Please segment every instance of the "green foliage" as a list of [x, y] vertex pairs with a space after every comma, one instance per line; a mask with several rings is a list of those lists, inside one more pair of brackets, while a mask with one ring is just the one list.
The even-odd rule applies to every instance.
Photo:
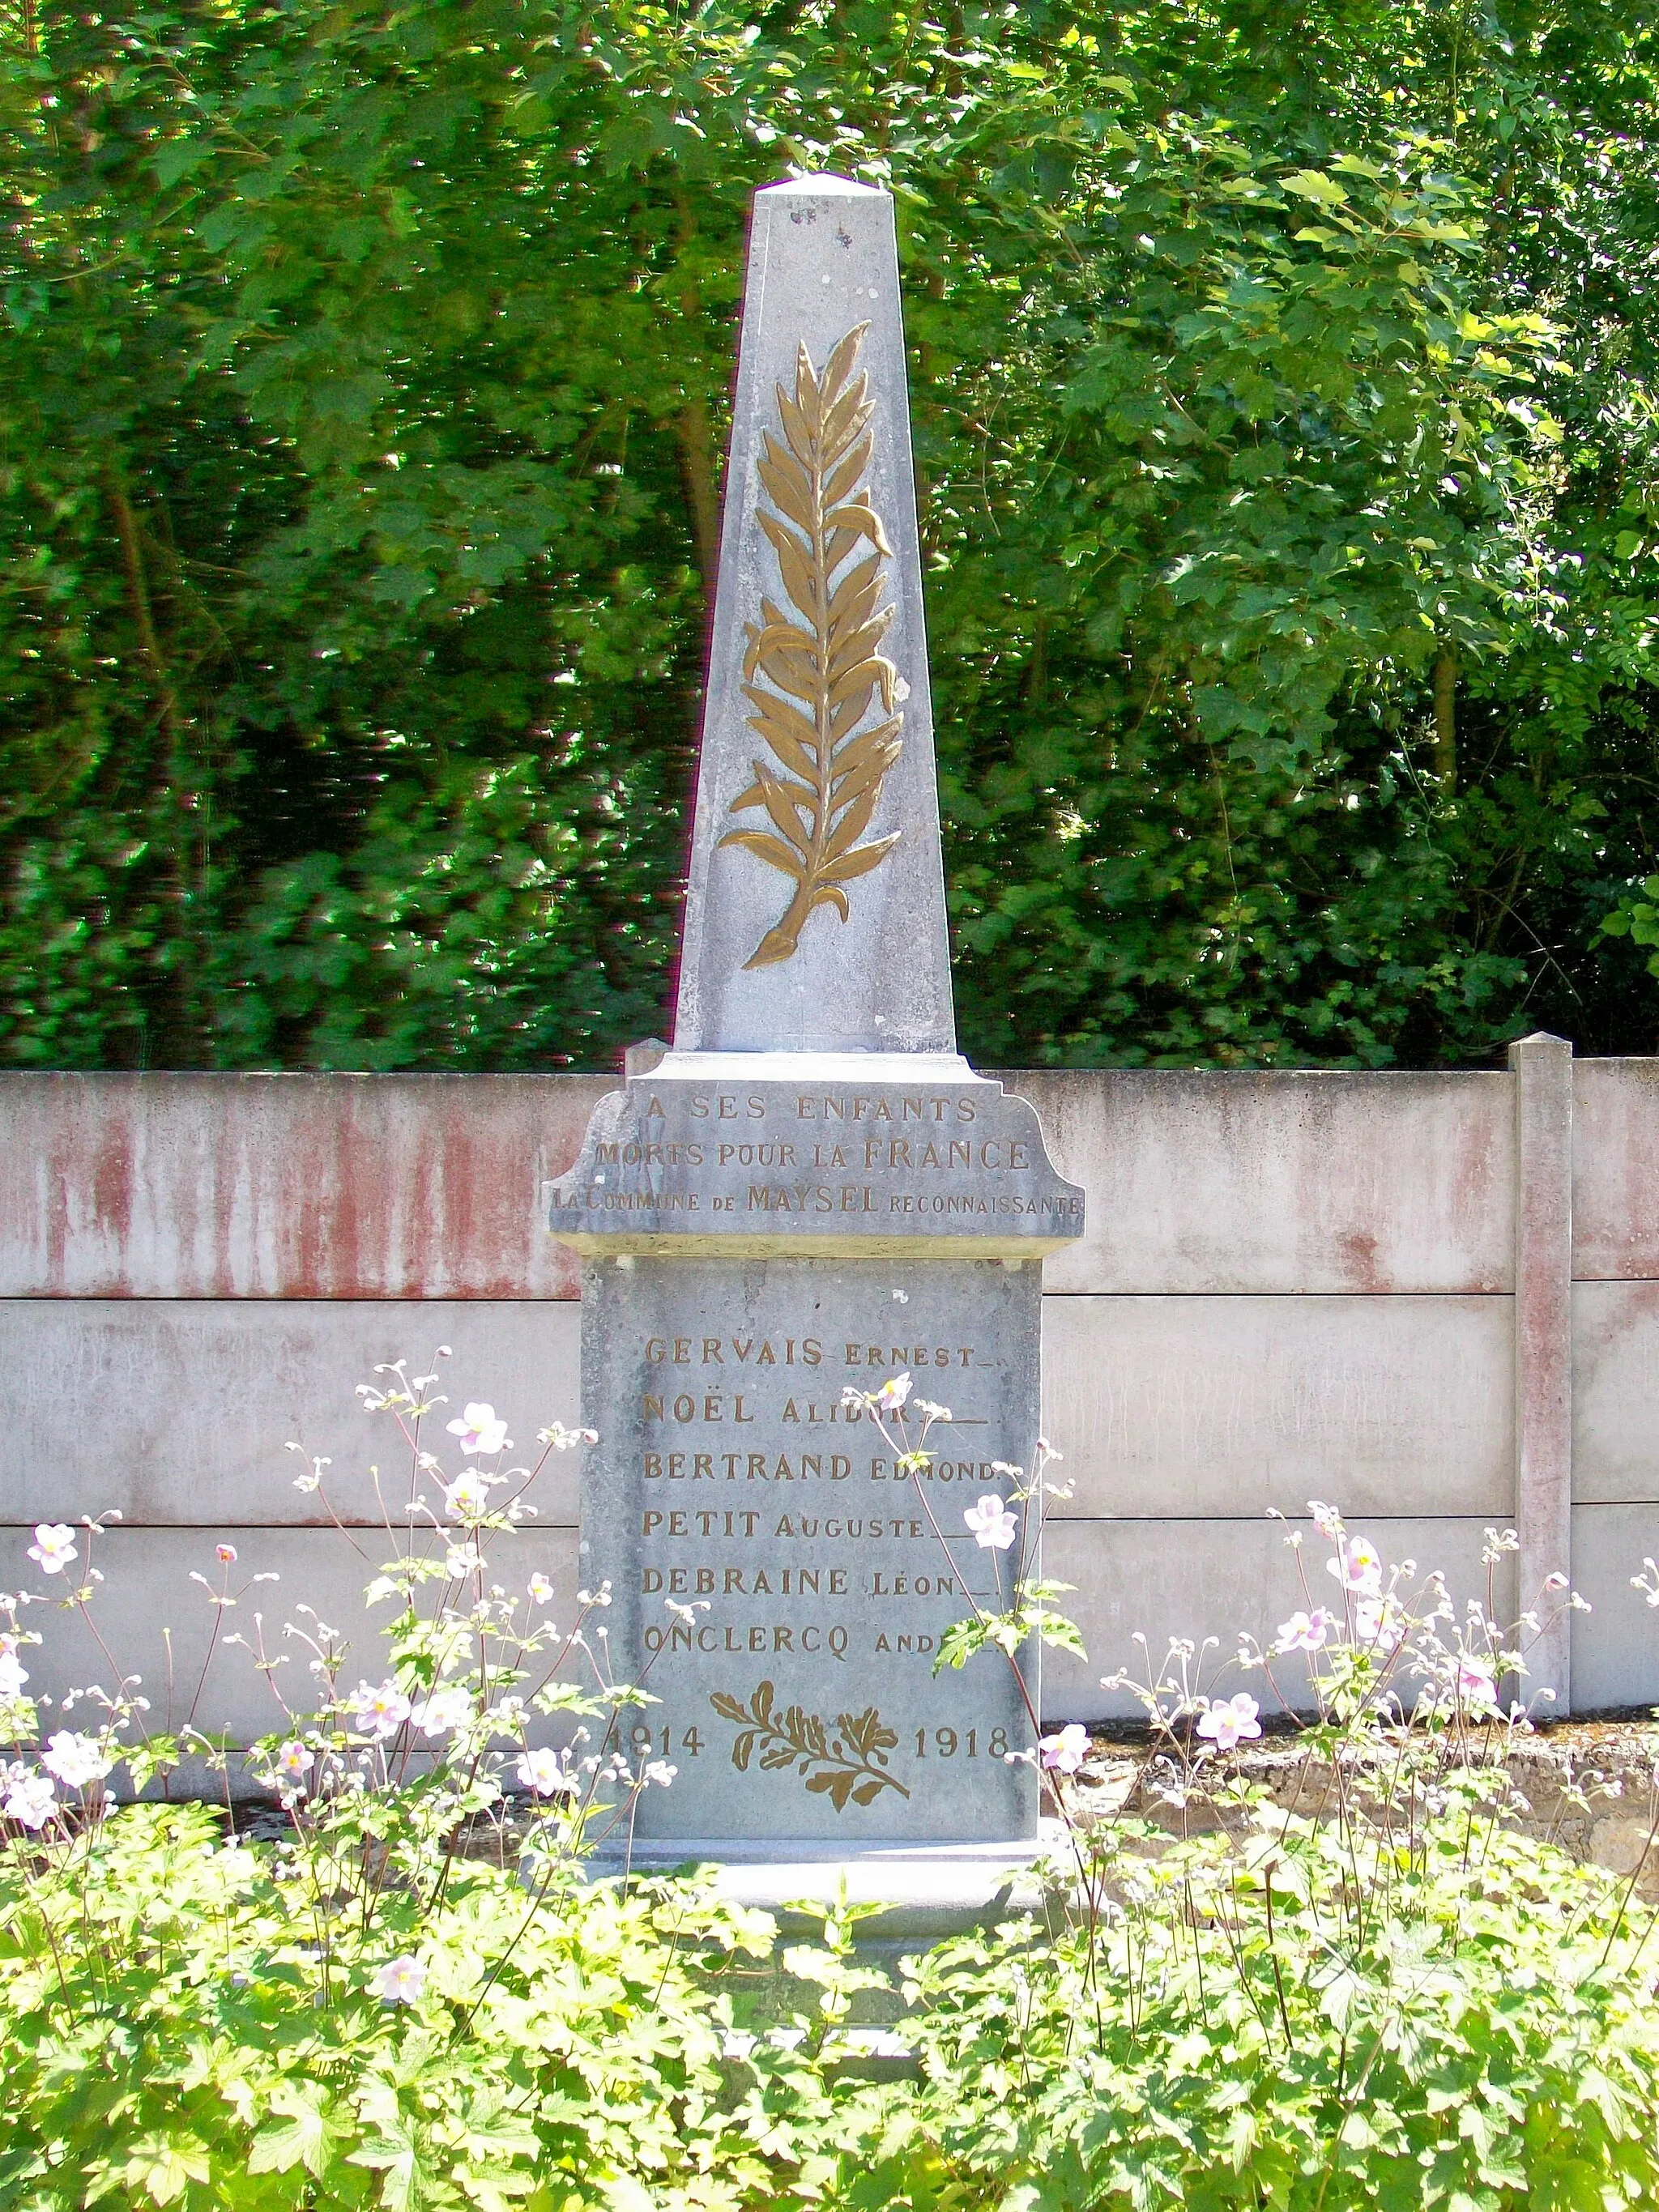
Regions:
[[1120, 1899], [1097, 1922], [1045, 1942], [1012, 1929], [945, 1945], [915, 1969], [917, 2032], [926, 2076], [916, 2119], [972, 2203], [1021, 2212], [1089, 2207], [1311, 2208], [1594, 2207], [1646, 2202], [1658, 2187], [1659, 2011], [1622, 1912], [1622, 1884], [1547, 1845], [1501, 1833], [1476, 1803], [1457, 1802], [1426, 1823], [1410, 1854], [1324, 1824], [1266, 1822], [1241, 1850], [1217, 1834], [1158, 1845], [1152, 1863], [1126, 1850], [1109, 1869]]
[[[1659, 876], [1648, 878], [1639, 889], [1639, 894], [1629, 895], [1602, 921], [1603, 933], [1614, 939], [1627, 938], [1638, 947], [1659, 947]], [[1650, 953], [1647, 964], [1649, 973], [1659, 977], [1659, 950]]]
[[[771, 1925], [684, 1886], [586, 1886], [574, 1870], [546, 1887], [531, 1912], [517, 1871], [458, 1861], [441, 1905], [426, 1912], [394, 1884], [365, 1914], [339, 1909], [320, 1927], [313, 1896], [281, 1853], [236, 1844], [208, 1808], [143, 1806], [114, 1814], [59, 1869], [10, 1853], [0, 1873], [4, 2035], [0, 2066], [9, 2118], [0, 2154], [0, 2200], [21, 2211], [85, 2205], [575, 2206], [738, 2202], [764, 2185], [768, 2166], [721, 2066], [728, 2003], [708, 1996], [699, 1978], [740, 1949], [764, 1954]], [[390, 1960], [417, 1943], [424, 1978], [413, 2002], [386, 2002], [378, 1980]]]
[[[629, 1832], [640, 1790], [672, 1783], [627, 1722], [650, 1692], [609, 1681], [599, 1639], [547, 1626], [541, 1577], [518, 1599], [500, 1579], [538, 1467], [507, 1467], [505, 1428], [484, 1404], [453, 1423], [467, 1463], [452, 1480], [431, 1449], [435, 1380], [397, 1365], [362, 1394], [408, 1446], [408, 1510], [386, 1505], [392, 1559], [366, 1595], [390, 1611], [387, 1679], [347, 1691], [339, 1639], [301, 1605], [294, 1626], [313, 1650], [312, 1697], [250, 1759], [287, 1819], [280, 1840], [252, 1841], [204, 1804], [109, 1804], [103, 1783], [122, 1760], [138, 1785], [174, 1771], [184, 1744], [150, 1735], [132, 1679], [61, 1700], [102, 1711], [96, 1733], [43, 1732], [27, 1668], [43, 1602], [83, 1613], [96, 1601], [98, 1522], [40, 1525], [29, 1554], [50, 1586], [0, 1600], [0, 1726], [15, 1754], [0, 1770], [0, 2203], [22, 2212], [178, 2206], [181, 2212], [1094, 2212], [1097, 2209], [1384, 2212], [1606, 2212], [1659, 2194], [1659, 1991], [1636, 1885], [1517, 1833], [1508, 1758], [1530, 1724], [1498, 1685], [1522, 1674], [1542, 1611], [1500, 1629], [1491, 1595], [1513, 1534], [1488, 1534], [1489, 1591], [1457, 1621], [1439, 1577], [1392, 1569], [1327, 1505], [1310, 1505], [1339, 1593], [1315, 1607], [1298, 1528], [1289, 1531], [1305, 1608], [1237, 1659], [1310, 1711], [1272, 1790], [1231, 1757], [1261, 1729], [1254, 1698], [1215, 1696], [1188, 1642], [1141, 1688], [1165, 1820], [1094, 1816], [1074, 1784], [1085, 1732], [1073, 1725], [1037, 1746], [1065, 1831], [1039, 1905], [902, 1963], [914, 2069], [884, 2081], [848, 2076], [854, 2009], [891, 1984], [858, 1942], [870, 1903], [820, 1908], [818, 1941], [778, 1948], [776, 1924], [693, 1878], [599, 1877], [586, 1854], [601, 1834]], [[834, 1743], [799, 1707], [778, 1715], [768, 1684], [752, 1702], [749, 1754], [878, 1776], [891, 1735], [848, 1715]], [[1014, 1574], [1014, 1609], [965, 1623], [961, 1656], [1012, 1665], [1035, 1637], [1076, 1644], [1046, 1587]], [[945, 1413], [896, 1377], [860, 1399], [915, 1474]], [[806, 1996], [789, 2029], [754, 2032], [740, 1990], [773, 1961]], [[1000, 1467], [1035, 1553], [1052, 1454], [1040, 1445], [1032, 1473]], [[593, 1723], [557, 1753], [529, 1735], [544, 1722]], [[983, 1498], [966, 1519], [997, 1534], [1008, 1508]], [[514, 1751], [526, 1797], [507, 1803], [504, 1765]], [[541, 1456], [588, 1439], [550, 1428]], [[1633, 1587], [1659, 1603], [1652, 1561]], [[298, 1478], [320, 1493], [325, 1460]]]
[[1326, 6], [954, 7], [938, 17], [861, 0], [678, 13], [574, 0], [447, 0], [408, 11], [167, 3], [130, 18], [48, 5], [15, 15], [0, 63], [0, 124], [18, 212], [0, 258], [0, 1054], [16, 1065], [531, 1066], [595, 1064], [665, 1020], [748, 192], [795, 163], [888, 177], [899, 194], [922, 516], [964, 1031], [981, 1058], [1237, 1064], [1466, 1060], [1544, 1018], [1601, 1050], [1651, 1044], [1651, 986], [1600, 921], [1653, 865], [1654, 343], [1641, 311], [1653, 217], [1651, 39], [1638, 9], [1565, 5], [1487, 18], [1336, 0]]

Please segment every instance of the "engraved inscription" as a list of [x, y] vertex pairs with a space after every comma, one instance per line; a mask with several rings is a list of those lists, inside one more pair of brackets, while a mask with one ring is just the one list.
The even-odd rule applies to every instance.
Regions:
[[[961, 1839], [1008, 1832], [1030, 1814], [1036, 1787], [1030, 1768], [1006, 1763], [1030, 1735], [1019, 1700], [997, 1668], [935, 1669], [947, 1630], [975, 1609], [1005, 1610], [1014, 1571], [1009, 1554], [978, 1545], [969, 1510], [1012, 1491], [1004, 1459], [1027, 1456], [1036, 1415], [1030, 1388], [1040, 1288], [1033, 1270], [902, 1255], [877, 1263], [792, 1256], [657, 1258], [596, 1261], [584, 1283], [584, 1382], [612, 1411], [583, 1468], [584, 1577], [610, 1585], [606, 1640], [616, 1679], [636, 1681], [654, 1702], [629, 1723], [638, 1750], [678, 1767], [674, 1787], [644, 1805], [657, 1833], [675, 1838], [951, 1835]], [[951, 1407], [930, 1431], [930, 1463], [900, 1462], [864, 1401], [898, 1371], [911, 1375], [915, 1396]], [[975, 1121], [935, 1126], [986, 1131], [983, 1096]]]
[[600, 1105], [580, 1160], [552, 1189], [551, 1227], [578, 1237], [630, 1232], [768, 1238], [779, 1249], [842, 1235], [896, 1240], [898, 1249], [939, 1235], [986, 1234], [1045, 1249], [1082, 1232], [1083, 1194], [1049, 1167], [1033, 1109], [992, 1085], [810, 1090], [770, 1082], [728, 1090], [699, 1082], [641, 1079]]

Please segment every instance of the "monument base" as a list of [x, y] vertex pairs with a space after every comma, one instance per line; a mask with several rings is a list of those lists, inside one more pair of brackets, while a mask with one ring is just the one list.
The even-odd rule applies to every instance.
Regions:
[[810, 1927], [820, 1909], [832, 1908], [842, 1900], [883, 1908], [860, 1932], [873, 1938], [935, 1942], [1007, 1916], [1034, 1912], [1041, 1904], [1042, 1863], [1064, 1860], [1066, 1832], [1061, 1821], [1044, 1818], [1033, 1839], [985, 1843], [850, 1845], [831, 1842], [772, 1838], [744, 1844], [728, 1839], [656, 1838], [638, 1841], [630, 1856], [609, 1849], [589, 1862], [595, 1878], [696, 1866], [712, 1869], [716, 1892], [734, 1904], [779, 1913], [795, 1929]]

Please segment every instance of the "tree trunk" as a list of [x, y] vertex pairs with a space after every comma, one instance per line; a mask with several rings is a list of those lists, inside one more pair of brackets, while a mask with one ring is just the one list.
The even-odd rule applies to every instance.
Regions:
[[1455, 689], [1458, 665], [1456, 646], [1449, 640], [1441, 642], [1432, 669], [1432, 687], [1434, 724], [1434, 765], [1436, 776], [1443, 791], [1449, 795], [1455, 793], [1457, 787], [1457, 751], [1455, 712]]

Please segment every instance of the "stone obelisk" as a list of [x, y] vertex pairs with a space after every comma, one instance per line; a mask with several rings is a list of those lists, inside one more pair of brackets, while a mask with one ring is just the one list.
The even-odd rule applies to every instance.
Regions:
[[[611, 1665], [653, 1694], [623, 1744], [676, 1765], [673, 1786], [645, 1794], [636, 1842], [727, 1857], [1020, 1841], [1036, 1834], [1036, 1789], [1024, 1702], [994, 1654], [936, 1674], [940, 1635], [955, 1620], [1009, 1602], [1009, 1554], [980, 1545], [965, 1516], [982, 1498], [1009, 1493], [1006, 1462], [1030, 1465], [1038, 1425], [1040, 1257], [1082, 1232], [1083, 1194], [1052, 1171], [1033, 1109], [971, 1071], [955, 1046], [892, 204], [882, 191], [823, 175], [764, 188], [755, 201], [673, 1049], [596, 1109], [579, 1163], [553, 1191], [550, 1228], [584, 1254], [583, 1417], [600, 1435], [583, 1474], [581, 1577], [611, 1583]], [[902, 1469], [872, 1423], [843, 1401], [899, 1374], [951, 1414], [924, 1474]]]

